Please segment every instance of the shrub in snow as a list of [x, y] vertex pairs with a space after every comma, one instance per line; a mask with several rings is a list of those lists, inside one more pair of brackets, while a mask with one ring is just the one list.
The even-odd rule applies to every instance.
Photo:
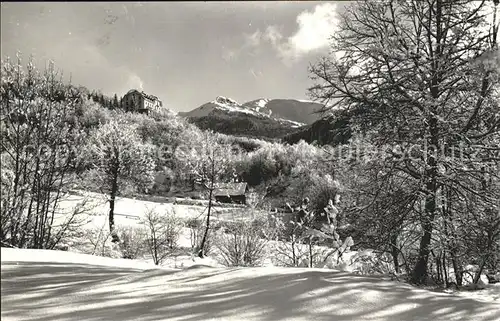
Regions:
[[128, 227], [126, 228], [118, 228], [117, 232], [120, 237], [120, 241], [119, 246], [122, 254], [122, 258], [131, 259], [136, 259], [142, 257], [147, 250], [146, 238], [147, 234], [144, 227]]
[[[323, 267], [334, 268], [343, 262], [342, 257], [354, 244], [353, 239], [349, 236], [342, 241], [336, 230], [336, 219], [338, 211], [332, 200], [329, 200], [323, 212], [323, 218], [319, 220], [314, 211], [301, 210], [298, 215], [286, 224], [283, 219], [272, 216], [273, 225], [276, 230], [275, 236], [277, 241], [273, 249], [273, 260], [275, 265], [294, 266]], [[324, 216], [330, 224], [322, 224]], [[304, 257], [307, 257], [307, 265], [305, 262]]]
[[463, 290], [467, 290], [472, 291], [477, 290], [481, 290], [486, 288], [486, 284], [481, 280], [480, 280], [476, 283], [470, 283], [462, 287]]
[[325, 261], [334, 256], [336, 257], [336, 263], [340, 265], [343, 256], [346, 252], [350, 251], [350, 249], [354, 244], [352, 237], [348, 237], [342, 240], [337, 232], [336, 220], [335, 219], [339, 211], [330, 199], [326, 208], [324, 208], [324, 212], [330, 224], [323, 224], [318, 228], [314, 221], [315, 218], [314, 213], [309, 213], [311, 220], [308, 225], [313, 226], [311, 227], [306, 225], [299, 239], [307, 240], [309, 245], [310, 259], [310, 267], [314, 266], [312, 246], [313, 242], [320, 243], [326, 246], [330, 249], [323, 257], [320, 262], [325, 263]]
[[31, 58], [26, 65], [22, 62], [21, 55], [17, 55], [17, 61], [12, 61], [8, 58], [0, 61], [1, 67], [0, 90], [1, 94], [0, 105], [1, 114], [0, 129], [2, 140], [0, 154], [1, 171], [0, 180], [0, 240], [2, 245], [21, 248], [54, 249], [59, 242], [64, 242], [75, 234], [85, 220], [83, 203], [72, 209], [65, 209], [60, 206], [66, 196], [65, 191], [71, 188], [74, 182], [74, 168], [80, 164], [82, 153], [73, 153], [74, 146], [80, 146], [85, 139], [81, 126], [75, 123], [82, 109], [87, 107], [83, 91], [74, 86], [62, 81], [61, 74], [51, 62], [44, 71], [38, 69]]
[[489, 284], [493, 284], [498, 283], [500, 282], [500, 272], [495, 273], [491, 272], [487, 272], [486, 274], [486, 278], [487, 278]]
[[64, 251], [68, 251], [69, 249], [69, 245], [67, 244], [61, 243], [57, 245], [56, 245], [54, 249], [57, 250]]
[[260, 266], [265, 258], [267, 241], [261, 237], [264, 232], [261, 225], [253, 221], [234, 222], [230, 228], [223, 228], [217, 235], [215, 239], [215, 245], [219, 253], [219, 257], [220, 263], [226, 266]]
[[159, 265], [171, 254], [178, 248], [178, 241], [183, 225], [182, 220], [173, 213], [169, 212], [162, 214], [158, 213], [153, 210], [148, 210], [140, 223], [145, 227], [146, 233], [146, 246], [151, 255], [155, 265]]
[[[186, 223], [187, 226], [190, 230], [190, 234], [191, 248], [193, 253], [199, 253], [200, 248], [202, 239], [205, 232], [205, 226], [203, 221], [197, 218], [189, 218]], [[213, 242], [213, 237], [214, 231], [220, 229], [220, 222], [214, 221], [211, 225], [207, 236], [204, 245], [203, 254], [209, 254], [212, 252]]]
[[351, 259], [351, 264], [353, 267], [353, 272], [359, 274], [365, 275], [380, 274], [394, 274], [394, 267], [392, 263], [392, 259], [388, 253], [382, 253], [376, 252], [369, 250], [364, 250], [356, 253]]
[[118, 244], [112, 242], [111, 235], [106, 223], [101, 227], [96, 227], [82, 230], [80, 234], [74, 241], [72, 247], [79, 252], [86, 254], [115, 258], [122, 258], [121, 251]]
[[277, 266], [296, 267], [300, 266], [305, 258], [307, 258], [308, 254], [307, 248], [300, 243], [299, 238], [301, 231], [301, 226], [292, 220], [288, 220], [282, 217], [271, 215], [271, 224], [275, 232], [270, 235], [270, 238], [275, 241], [270, 244], [271, 258], [272, 263]]

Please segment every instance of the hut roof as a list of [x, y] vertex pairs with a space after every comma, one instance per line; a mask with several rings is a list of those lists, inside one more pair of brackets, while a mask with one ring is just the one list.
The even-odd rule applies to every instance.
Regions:
[[214, 191], [214, 195], [217, 196], [235, 196], [244, 195], [246, 192], [247, 187], [247, 183], [242, 182], [244, 183], [219, 183]]

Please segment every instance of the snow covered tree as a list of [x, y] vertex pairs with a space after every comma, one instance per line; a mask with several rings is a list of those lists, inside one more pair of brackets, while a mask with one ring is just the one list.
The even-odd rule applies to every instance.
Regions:
[[177, 158], [185, 163], [185, 167], [189, 175], [193, 175], [197, 183], [202, 185], [208, 194], [208, 206], [205, 230], [201, 243], [198, 249], [198, 257], [204, 258], [204, 245], [207, 239], [210, 227], [210, 220], [213, 204], [213, 193], [216, 188], [218, 183], [223, 181], [224, 178], [232, 174], [232, 168], [239, 154], [237, 149], [230, 145], [221, 143], [217, 135], [212, 132], [205, 131], [199, 132], [199, 136], [192, 137], [189, 145], [179, 147], [176, 154]]
[[417, 259], [412, 272], [411, 281], [419, 284], [426, 283], [431, 242], [437, 218], [442, 213], [440, 199], [444, 189], [450, 189], [461, 204], [471, 195], [477, 195], [474, 206], [486, 206], [498, 211], [496, 189], [481, 190], [481, 183], [485, 170], [488, 175], [498, 176], [494, 166], [486, 166], [492, 162], [498, 164], [498, 146], [495, 139], [499, 133], [500, 122], [498, 92], [499, 85], [498, 16], [498, 1], [432, 0], [414, 1], [362, 1], [349, 6], [340, 16], [339, 26], [331, 38], [332, 56], [323, 59], [311, 67], [311, 74], [317, 84], [310, 89], [311, 97], [326, 103], [329, 108], [337, 107], [352, 115], [353, 130], [364, 133], [376, 147], [388, 146], [397, 147], [384, 155], [386, 164], [397, 173], [403, 173], [420, 184], [417, 202], [423, 207], [418, 220], [421, 232]]
[[135, 126], [129, 123], [114, 119], [98, 128], [92, 132], [88, 141], [86, 154], [93, 169], [88, 173], [92, 178], [95, 187], [105, 194], [109, 195], [109, 226], [114, 242], [120, 240], [115, 232], [114, 212], [116, 197], [121, 194], [139, 189], [147, 190], [153, 183], [155, 165], [152, 153], [153, 149], [151, 145], [142, 142]]
[[54, 248], [64, 235], [71, 231], [73, 225], [80, 223], [78, 217], [79, 208], [62, 223], [59, 215], [62, 211], [58, 206], [65, 193], [72, 185], [72, 174], [78, 159], [74, 146], [81, 143], [82, 135], [78, 124], [74, 122], [77, 110], [83, 102], [84, 96], [78, 89], [64, 83], [61, 76], [52, 62], [45, 71], [40, 72], [31, 60], [24, 67], [19, 54], [17, 61], [5, 60], [1, 62], [1, 124], [0, 129], [1, 143], [0, 147], [1, 157], [1, 216], [0, 239], [3, 245], [34, 248]]
[[338, 233], [338, 226], [336, 218], [339, 212], [337, 207], [333, 200], [329, 199], [327, 206], [323, 209], [323, 213], [327, 218], [328, 223], [323, 223], [323, 220], [319, 220], [319, 214], [314, 211], [306, 212], [305, 219], [297, 224], [303, 228], [299, 238], [299, 239], [307, 241], [309, 249], [309, 267], [313, 267], [314, 262], [313, 251], [313, 244], [320, 243], [327, 246], [329, 249], [326, 254], [321, 255], [322, 264], [326, 264], [326, 261], [331, 257], [335, 255], [337, 258], [336, 263], [338, 264], [343, 254], [351, 248], [354, 244], [353, 240], [351, 236], [347, 237], [342, 241]]

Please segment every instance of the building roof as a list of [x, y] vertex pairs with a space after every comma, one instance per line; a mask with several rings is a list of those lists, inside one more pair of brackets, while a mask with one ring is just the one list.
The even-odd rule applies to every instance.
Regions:
[[146, 98], [154, 101], [155, 100], [159, 101], [161, 100], [157, 97], [153, 95], [148, 94], [143, 91], [140, 91], [136, 89], [132, 89], [128, 91], [126, 95], [136, 92], [140, 94], [141, 95]]
[[214, 191], [214, 195], [217, 196], [237, 196], [244, 195], [246, 191], [247, 187], [247, 183], [242, 182], [244, 183], [221, 183], [217, 184], [217, 188]]

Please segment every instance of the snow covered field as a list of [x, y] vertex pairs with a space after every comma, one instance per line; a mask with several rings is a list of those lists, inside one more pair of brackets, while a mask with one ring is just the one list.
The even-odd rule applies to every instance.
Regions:
[[43, 321], [76, 320], [253, 320], [460, 320], [500, 321], [500, 304], [419, 289], [381, 277], [370, 277], [323, 269], [279, 268], [275, 267], [257, 268], [216, 268], [207, 266], [201, 261], [187, 269], [167, 269], [131, 260], [106, 258], [60, 251], [7, 249], [1, 248], [1, 319], [6, 321], [17, 320], [39, 320]]
[[[165, 203], [147, 201], [123, 197], [118, 197], [115, 203], [115, 221], [117, 226], [133, 226], [138, 224], [140, 218], [143, 218], [147, 211], [153, 210], [159, 213], [165, 213], [169, 212], [185, 219], [192, 218], [203, 218], [206, 214], [207, 206], [178, 204], [165, 202]], [[87, 192], [80, 191], [78, 194], [69, 194], [63, 198], [59, 204], [61, 215], [59, 219], [62, 220], [78, 206], [78, 204], [85, 202], [83, 206], [85, 210], [80, 216], [90, 219], [86, 227], [100, 227], [106, 223], [107, 217], [109, 210], [109, 203], [107, 203], [107, 196], [99, 193]], [[247, 212], [245, 208], [237, 207], [214, 207], [212, 210], [212, 217], [218, 219], [232, 220], [242, 218]]]

